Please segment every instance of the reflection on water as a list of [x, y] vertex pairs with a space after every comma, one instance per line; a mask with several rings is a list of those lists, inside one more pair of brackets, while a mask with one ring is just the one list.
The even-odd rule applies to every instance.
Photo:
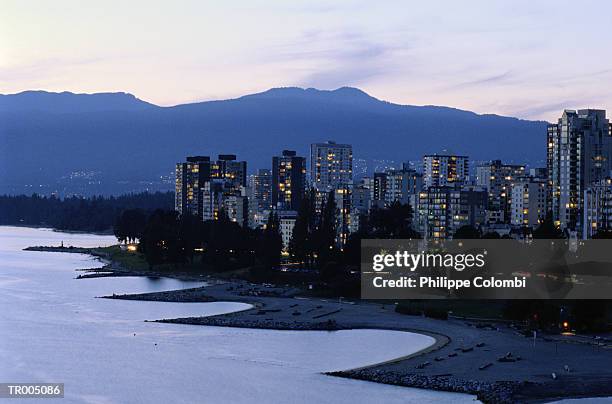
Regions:
[[349, 368], [390, 359], [428, 346], [433, 342], [430, 337], [402, 332], [378, 330], [358, 330], [331, 332], [307, 332], [239, 329], [153, 323], [144, 323], [144, 319], [218, 314], [248, 308], [246, 304], [225, 302], [205, 303], [174, 303], [130, 301], [93, 298], [114, 293], [139, 293], [199, 286], [202, 282], [183, 282], [173, 279], [136, 277], [75, 279], [75, 268], [99, 267], [100, 263], [87, 256], [75, 254], [27, 252], [20, 249], [32, 245], [67, 245], [92, 246], [113, 244], [113, 237], [57, 233], [48, 230], [0, 227], [0, 381], [39, 382], [66, 382], [66, 398], [60, 402], [113, 403], [224, 402], [276, 402], [281, 403], [336, 402], [472, 402], [471, 396], [396, 387], [324, 376], [321, 371]]

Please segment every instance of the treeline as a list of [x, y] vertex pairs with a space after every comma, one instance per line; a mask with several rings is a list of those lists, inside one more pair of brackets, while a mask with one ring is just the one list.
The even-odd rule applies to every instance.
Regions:
[[124, 210], [137, 208], [149, 213], [157, 209], [173, 209], [174, 201], [174, 193], [170, 192], [163, 193], [159, 192], [153, 193], [144, 192], [110, 197], [97, 196], [85, 198], [75, 196], [63, 199], [52, 196], [48, 197], [35, 194], [28, 196], [24, 195], [14, 196], [0, 195], [0, 225], [46, 226], [60, 230], [95, 232], [103, 232], [111, 230], [117, 218]]
[[122, 212], [115, 223], [114, 232], [119, 241], [126, 242], [139, 241], [138, 249], [143, 255], [150, 267], [158, 265], [183, 266], [183, 264], [191, 264], [191, 268], [210, 269], [217, 271], [223, 271], [248, 267], [265, 271], [276, 268], [280, 265], [282, 245], [278, 217], [271, 213], [264, 229], [253, 229], [242, 227], [229, 219], [226, 213], [222, 210], [218, 213], [218, 219], [213, 221], [202, 221], [197, 217], [189, 214], [179, 215], [177, 211], [157, 209], [149, 215], [139, 209], [130, 209]]
[[[151, 267], [163, 265], [167, 268], [194, 269], [225, 271], [242, 268], [250, 268], [251, 278], [268, 282], [278, 276], [279, 272], [275, 271], [281, 264], [282, 241], [278, 215], [271, 213], [263, 229], [253, 229], [241, 226], [229, 219], [223, 210], [219, 211], [217, 220], [203, 222], [192, 215], [179, 215], [176, 211], [158, 210], [149, 215], [137, 208], [122, 211], [114, 226], [114, 233], [121, 242], [139, 241], [138, 248]], [[419, 234], [412, 230], [412, 207], [397, 202], [387, 208], [375, 209], [368, 215], [360, 219], [360, 231], [349, 236], [343, 248], [338, 239], [338, 209], [332, 192], [317, 207], [316, 192], [310, 190], [303, 200], [297, 217], [289, 247], [289, 261], [307, 270], [309, 281], [320, 282], [317, 288], [335, 296], [358, 297], [360, 288], [358, 269], [360, 261], [360, 243], [362, 238], [420, 238]]]

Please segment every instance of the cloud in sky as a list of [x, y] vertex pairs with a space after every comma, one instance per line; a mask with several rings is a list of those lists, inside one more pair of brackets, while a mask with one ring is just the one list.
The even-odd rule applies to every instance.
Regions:
[[[285, 2], [250, 1], [208, 2], [186, 0], [178, 3], [137, 0], [127, 3], [114, 0], [85, 6], [76, 0], [25, 2], [5, 0], [0, 18], [0, 93], [8, 93], [31, 89], [66, 90], [79, 92], [127, 91], [149, 101], [163, 105], [206, 99], [233, 97], [273, 87], [294, 85], [329, 89], [346, 85], [357, 86], [379, 98], [399, 103], [448, 105], [481, 113], [494, 113], [553, 120], [562, 111], [557, 106], [572, 108], [591, 106], [612, 109], [612, 55], [610, 51], [612, 3], [592, 0], [575, 3], [563, 0], [496, 2], [477, 0], [467, 3], [448, 0], [433, 0], [425, 3], [346, 1], [337, 2], [309, 1]], [[579, 7], [584, 18], [576, 18], [575, 7]]]
[[458, 88], [465, 88], [474, 87], [493, 84], [494, 83], [502, 83], [508, 81], [512, 76], [511, 71], [507, 71], [501, 74], [487, 75], [483, 77], [468, 81], [456, 84], [451, 87]]
[[278, 63], [283, 63], [293, 66], [295, 74], [295, 84], [299, 86], [330, 89], [345, 86], [359, 86], [369, 82], [375, 78], [382, 78], [391, 71], [389, 61], [392, 60], [393, 44], [372, 40], [356, 30], [350, 30], [337, 32], [319, 31], [311, 31], [303, 32], [301, 37], [290, 43], [268, 49], [262, 61], [272, 66]]

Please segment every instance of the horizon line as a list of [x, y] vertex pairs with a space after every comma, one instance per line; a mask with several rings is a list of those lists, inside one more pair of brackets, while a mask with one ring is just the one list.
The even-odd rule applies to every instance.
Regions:
[[[427, 107], [444, 108], [471, 113], [481, 116], [493, 116], [517, 119], [523, 121], [552, 123], [550, 121], [542, 119], [532, 119], [509, 115], [502, 115], [498, 113], [484, 112], [478, 112], [471, 110], [453, 106], [438, 104], [404, 104], [379, 98], [358, 87], [345, 85], [332, 89], [324, 89], [313, 87], [287, 86], [271, 87], [263, 90], [232, 97], [225, 98], [195, 99], [174, 104], [160, 104], [140, 98], [133, 92], [119, 90], [115, 91], [80, 92], [69, 90], [56, 91], [44, 89], [28, 89], [13, 93], [0, 93], [2, 97], [18, 96], [27, 93], [66, 94], [75, 95], [112, 95], [121, 94], [134, 97], [135, 99], [159, 108], [170, 108], [188, 105], [212, 102], [217, 102], [238, 100], [246, 97], [263, 94], [273, 90], [285, 90], [296, 89], [304, 91], [313, 90], [320, 92], [332, 93], [344, 89], [349, 89], [356, 90], [377, 101], [397, 106], [410, 107]], [[564, 107], [561, 112], [568, 110], [595, 109], [606, 110], [606, 108], [594, 108], [588, 107], [584, 108], [568, 107]]]

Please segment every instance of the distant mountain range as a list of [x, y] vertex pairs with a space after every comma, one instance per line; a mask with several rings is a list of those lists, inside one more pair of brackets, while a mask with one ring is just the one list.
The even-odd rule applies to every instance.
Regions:
[[169, 174], [177, 161], [181, 161], [186, 155], [212, 155], [228, 152], [248, 161], [250, 171], [271, 166], [271, 157], [284, 149], [293, 149], [307, 157], [310, 143], [331, 140], [353, 144], [355, 158], [403, 161], [420, 159], [424, 153], [440, 152], [444, 149], [467, 155], [476, 160], [496, 159], [532, 163], [545, 159], [546, 123], [493, 115], [482, 115], [449, 107], [400, 105], [379, 100], [356, 88], [343, 87], [332, 91], [296, 88], [278, 88], [229, 100], [201, 102], [165, 107], [153, 105], [126, 93], [75, 94], [32, 91], [0, 96], [0, 192], [22, 184], [48, 183], [78, 171], [98, 172], [97, 181], [112, 183], [119, 181], [145, 181]]
[[5, 95], [0, 94], [0, 112], [35, 112], [68, 113], [98, 112], [107, 111], [137, 111], [154, 108], [160, 108], [155, 105], [143, 101], [128, 93], [107, 93], [85, 94], [76, 94], [69, 92], [55, 93], [43, 91], [25, 91], [17, 94]]

